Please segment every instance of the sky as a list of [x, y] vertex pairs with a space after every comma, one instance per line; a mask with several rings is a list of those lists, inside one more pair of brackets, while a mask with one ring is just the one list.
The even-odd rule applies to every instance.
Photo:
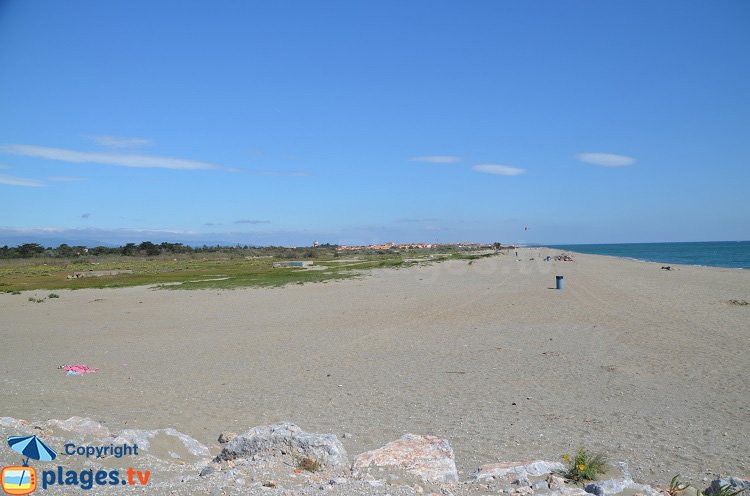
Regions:
[[139, 241], [304, 246], [316, 241], [343, 244], [401, 242], [606, 243], [750, 239], [750, 1], [557, 0], [541, 1], [194, 1], [0, 0], [0, 244], [118, 244]]

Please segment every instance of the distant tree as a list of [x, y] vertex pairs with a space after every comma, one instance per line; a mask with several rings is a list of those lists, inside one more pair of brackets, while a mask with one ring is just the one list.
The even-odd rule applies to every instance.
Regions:
[[19, 256], [26, 258], [35, 256], [44, 252], [44, 247], [36, 243], [27, 243], [19, 246], [17, 249]]
[[133, 243], [127, 243], [125, 246], [121, 247], [121, 254], [127, 256], [132, 256], [137, 254], [138, 247]]
[[71, 247], [67, 244], [63, 243], [58, 246], [55, 251], [56, 251], [57, 256], [62, 257], [69, 257], [73, 256], [74, 252], [72, 247]]
[[161, 252], [160, 247], [149, 241], [144, 241], [138, 247], [140, 251], [144, 252], [148, 256], [152, 256], [159, 255]]
[[102, 246], [98, 246], [93, 248], [88, 252], [91, 254], [97, 256], [106, 254], [111, 252], [112, 249]]

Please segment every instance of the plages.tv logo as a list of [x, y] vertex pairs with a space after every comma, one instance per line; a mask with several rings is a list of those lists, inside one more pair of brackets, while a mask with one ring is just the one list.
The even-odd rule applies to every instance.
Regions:
[[12, 495], [26, 495], [35, 491], [37, 487], [37, 477], [36, 470], [32, 467], [28, 466], [29, 459], [33, 459], [39, 461], [51, 461], [56, 458], [57, 453], [34, 435], [30, 436], [12, 436], [8, 438], [8, 445], [15, 451], [25, 457], [21, 466], [7, 466], [3, 468], [0, 474], [0, 485], [5, 493]]
[[[41, 461], [52, 461], [57, 457], [57, 453], [34, 435], [30, 436], [12, 436], [8, 438], [8, 445], [24, 457], [23, 465], [3, 467], [0, 477], [0, 485], [6, 494], [17, 495], [27, 495], [39, 488], [44, 491], [52, 486], [67, 486], [71, 489], [75, 487], [86, 491], [96, 486], [121, 486], [148, 485], [151, 473], [149, 470], [137, 470], [132, 467], [122, 470], [96, 470], [92, 469], [74, 470], [59, 466], [41, 470], [38, 476], [36, 469], [27, 465], [30, 459]], [[118, 459], [124, 456], [138, 456], [138, 444], [129, 445], [125, 442], [121, 445], [95, 446], [78, 446], [70, 441], [64, 448], [64, 455], [103, 458], [111, 456]]]

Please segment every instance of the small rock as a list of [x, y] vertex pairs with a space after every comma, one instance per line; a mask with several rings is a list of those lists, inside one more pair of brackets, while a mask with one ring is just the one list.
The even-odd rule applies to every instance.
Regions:
[[697, 488], [691, 486], [687, 486], [678, 493], [679, 496], [701, 496], [698, 491]]
[[560, 491], [566, 486], [566, 482], [564, 478], [550, 474], [547, 477], [547, 481], [549, 489], [553, 491]]
[[522, 487], [526, 486], [530, 488], [531, 484], [526, 474], [521, 474], [517, 479], [512, 482], [512, 485]]
[[276, 481], [272, 480], [266, 480], [268, 481], [264, 481], [262, 484], [263, 487], [276, 488], [278, 484], [277, 483]]
[[225, 431], [220, 434], [218, 438], [218, 442], [221, 444], [225, 444], [229, 442], [236, 437], [237, 437], [237, 434], [233, 432]]
[[585, 492], [591, 494], [593, 494], [597, 496], [604, 496], [604, 491], [602, 487], [596, 484], [591, 483], [593, 484], [587, 484], [584, 488]]
[[216, 463], [211, 463], [204, 467], [199, 474], [200, 477], [204, 477], [209, 475], [220, 470], [220, 465]]
[[511, 494], [522, 496], [527, 496], [533, 494], [534, 492], [532, 488], [528, 486], [524, 486], [520, 487], [514, 488]]
[[549, 490], [549, 487], [546, 480], [539, 480], [534, 482], [533, 483], [531, 487], [536, 492], [546, 491], [545, 492]]

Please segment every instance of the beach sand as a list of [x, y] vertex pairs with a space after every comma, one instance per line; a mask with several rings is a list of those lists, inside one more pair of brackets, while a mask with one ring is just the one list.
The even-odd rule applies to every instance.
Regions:
[[[549, 249], [521, 249], [519, 262], [512, 253], [474, 261], [450, 261], [423, 267], [376, 270], [356, 279], [271, 289], [179, 291], [138, 288], [56, 291], [61, 298], [33, 304], [28, 296], [46, 297], [48, 290], [0, 296], [0, 416], [40, 420], [87, 416], [113, 429], [173, 427], [218, 450], [215, 440], [221, 431], [243, 432], [253, 426], [289, 420], [312, 432], [351, 433], [342, 441], [351, 456], [382, 445], [408, 432], [435, 435], [449, 439], [464, 477], [485, 462], [533, 459], [556, 460], [582, 446], [628, 462], [636, 481], [666, 484], [675, 473], [697, 483], [718, 473], [748, 475], [750, 436], [750, 306], [731, 305], [728, 300], [750, 300], [750, 271], [673, 265], [674, 271], [659, 270], [662, 265], [601, 256], [575, 255], [576, 262], [542, 262], [542, 257], [559, 253]], [[57, 366], [81, 362], [100, 369], [96, 374], [68, 377]], [[565, 276], [565, 290], [554, 290], [555, 275]]]

